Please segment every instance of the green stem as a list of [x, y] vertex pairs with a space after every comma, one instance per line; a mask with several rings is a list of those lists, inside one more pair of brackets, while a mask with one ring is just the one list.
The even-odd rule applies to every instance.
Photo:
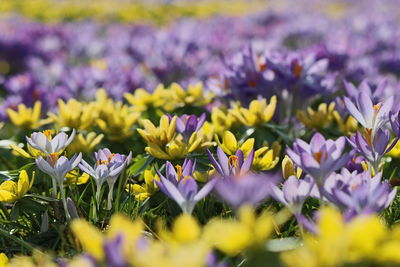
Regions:
[[31, 252], [36, 249], [31, 245], [25, 241], [10, 234], [5, 230], [1, 228], [0, 229], [0, 235], [1, 235], [12, 240], [26, 249], [30, 252]]
[[60, 191], [62, 200], [65, 213], [66, 218], [68, 221], [72, 218], [71, 217], [68, 210], [65, 194], [65, 193], [62, 183], [60, 186]]
[[109, 185], [109, 189], [107, 203], [107, 210], [111, 210], [112, 208], [113, 193], [113, 189], [114, 187], [115, 181], [110, 181], [112, 182], [108, 183]]

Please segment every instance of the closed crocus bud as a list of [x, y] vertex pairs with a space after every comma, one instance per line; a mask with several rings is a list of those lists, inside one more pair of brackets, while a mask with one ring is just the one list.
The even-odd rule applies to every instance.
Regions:
[[298, 167], [295, 167], [295, 166], [292, 160], [286, 155], [283, 160], [282, 163], [282, 174], [284, 178], [284, 179], [288, 179], [291, 176], [295, 176], [299, 179], [302, 173], [302, 169]]

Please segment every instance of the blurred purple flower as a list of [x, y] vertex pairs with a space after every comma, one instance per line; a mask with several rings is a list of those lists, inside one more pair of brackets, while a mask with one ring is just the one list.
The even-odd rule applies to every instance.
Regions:
[[376, 176], [372, 177], [369, 171], [361, 172], [363, 173], [350, 172], [346, 169], [342, 169], [340, 174], [335, 173], [328, 177], [324, 186], [324, 195], [327, 199], [345, 212], [345, 218], [349, 219], [357, 215], [361, 214], [378, 213], [388, 207], [393, 200], [398, 188], [392, 189], [387, 181], [381, 181], [382, 173], [378, 173]]
[[106, 241], [103, 245], [104, 250], [106, 258], [107, 266], [112, 267], [123, 267], [128, 266], [128, 265], [125, 259], [122, 247], [124, 238], [122, 234], [118, 234], [114, 239]]
[[313, 189], [315, 190], [315, 184], [311, 177], [307, 176], [303, 179], [299, 179], [295, 176], [291, 176], [286, 180], [284, 182], [282, 188], [276, 185], [272, 186], [271, 195], [274, 199], [288, 207], [292, 213], [296, 215], [301, 213], [302, 208], [303, 204], [307, 197], [309, 197]]
[[271, 195], [271, 188], [277, 183], [277, 179], [274, 177], [261, 174], [257, 174], [249, 172], [244, 175], [240, 176], [231, 176], [220, 178], [214, 178], [219, 181], [215, 186], [215, 190], [218, 196], [230, 206], [236, 209], [245, 204], [249, 204], [253, 206], [256, 206], [262, 203], [265, 199]]

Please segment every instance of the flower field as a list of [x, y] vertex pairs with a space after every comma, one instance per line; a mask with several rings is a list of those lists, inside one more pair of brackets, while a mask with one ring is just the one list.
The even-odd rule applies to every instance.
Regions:
[[400, 266], [400, 170], [400, 26], [400, 7], [397, 0], [375, 1], [326, 0], [179, 1], [77, 0], [0, 0], [0, 267], [7, 266], [215, 267], [236, 266], [247, 267], [276, 266], [281, 267]]

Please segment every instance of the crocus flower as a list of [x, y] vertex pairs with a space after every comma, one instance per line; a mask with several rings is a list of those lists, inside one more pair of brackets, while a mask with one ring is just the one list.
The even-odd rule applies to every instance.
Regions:
[[355, 106], [349, 98], [345, 97], [344, 98], [345, 105], [350, 114], [365, 128], [370, 131], [372, 136], [376, 133], [377, 130], [386, 124], [389, 118], [389, 113], [393, 105], [394, 98], [390, 97], [382, 103], [374, 105], [370, 97], [366, 92], [361, 91], [358, 95]]
[[356, 215], [363, 214], [377, 213], [387, 208], [394, 198], [398, 188], [392, 189], [387, 181], [381, 181], [382, 173], [377, 173], [377, 175], [371, 178], [371, 173], [367, 171], [360, 173], [354, 172], [350, 173], [347, 169], [343, 169], [339, 175], [335, 173], [327, 178], [324, 188], [324, 194], [330, 202], [336, 205], [345, 212], [345, 217], [349, 219]]
[[248, 204], [254, 206], [258, 205], [270, 195], [272, 186], [275, 184], [276, 179], [263, 175], [249, 172], [242, 176], [232, 176], [221, 178], [216, 178], [218, 182], [215, 187], [215, 190], [218, 196], [224, 201], [231, 206], [236, 209], [245, 204]]
[[[204, 123], [206, 119], [206, 115], [204, 112], [199, 118], [195, 115], [189, 115], [185, 114], [179, 117], [177, 117], [176, 124], [176, 131], [182, 134], [184, 140], [189, 140], [189, 139], [193, 133], [200, 130]], [[171, 120], [173, 118], [169, 116]]]
[[78, 167], [82, 170], [87, 173], [95, 179], [96, 184], [97, 188], [96, 193], [96, 197], [97, 205], [99, 205], [100, 191], [102, 186], [105, 181], [107, 181], [109, 188], [108, 203], [107, 208], [111, 209], [112, 196], [113, 190], [114, 185], [119, 174], [120, 174], [130, 161], [131, 157], [131, 153], [127, 156], [117, 153], [113, 153], [107, 148], [101, 149], [97, 152], [94, 153], [96, 162], [92, 168], [86, 161], [82, 160]]
[[239, 149], [236, 153], [228, 158], [221, 148], [218, 145], [217, 150], [217, 161], [214, 157], [211, 152], [207, 149], [208, 157], [209, 155], [210, 162], [215, 169], [220, 175], [224, 176], [233, 176], [242, 175], [249, 171], [252, 165], [254, 157], [254, 150], [252, 149], [244, 161], [244, 156], [243, 151]]
[[293, 149], [288, 148], [287, 153], [294, 162], [297, 165], [314, 178], [318, 188], [321, 188], [325, 179], [333, 172], [339, 169], [351, 159], [353, 153], [343, 154], [345, 147], [346, 141], [345, 137], [341, 137], [334, 141], [330, 139], [326, 140], [320, 133], [315, 133], [309, 144], [300, 139], [296, 139], [293, 145]]
[[82, 158], [81, 152], [77, 155], [75, 155], [69, 160], [64, 156], [57, 157], [59, 156], [53, 154], [45, 160], [40, 156], [35, 160], [36, 164], [39, 169], [47, 174], [52, 178], [53, 184], [53, 194], [56, 195], [57, 191], [56, 185], [60, 186], [59, 187], [67, 219], [71, 218], [70, 217], [67, 207], [66, 199], [65, 197], [65, 193], [63, 189], [64, 180], [68, 172], [77, 167]]
[[217, 179], [211, 180], [204, 185], [199, 192], [198, 186], [194, 178], [190, 175], [186, 175], [189, 171], [193, 173], [195, 165], [189, 160], [186, 161], [186, 166], [182, 167], [181, 168], [178, 164], [177, 173], [170, 162], [166, 162], [166, 174], [167, 178], [165, 177], [157, 170], [157, 173], [160, 178], [160, 181], [156, 180], [155, 181], [157, 185], [163, 193], [176, 202], [184, 213], [192, 213], [195, 206], [199, 201], [208, 195], [213, 188], [217, 181]]
[[362, 134], [358, 131], [355, 135], [347, 139], [350, 145], [359, 153], [370, 162], [370, 163], [376, 174], [379, 171], [380, 163], [383, 156], [392, 149], [396, 142], [394, 142], [389, 146], [391, 138], [389, 130], [378, 129], [376, 133], [373, 138], [367, 131]]
[[74, 138], [75, 134], [75, 129], [73, 129], [71, 134], [69, 137], [65, 132], [61, 132], [52, 138], [50, 131], [36, 132], [32, 133], [31, 137], [26, 137], [28, 143], [31, 147], [40, 151], [44, 153], [48, 156], [52, 154], [59, 153], [64, 149], [71, 143]]
[[311, 192], [315, 185], [315, 184], [311, 177], [307, 176], [303, 179], [299, 179], [295, 176], [290, 176], [284, 183], [281, 190], [277, 185], [272, 186], [271, 196], [276, 200], [284, 205], [290, 209], [293, 214], [297, 215], [301, 213], [302, 207], [304, 202], [308, 196], [310, 196]]

